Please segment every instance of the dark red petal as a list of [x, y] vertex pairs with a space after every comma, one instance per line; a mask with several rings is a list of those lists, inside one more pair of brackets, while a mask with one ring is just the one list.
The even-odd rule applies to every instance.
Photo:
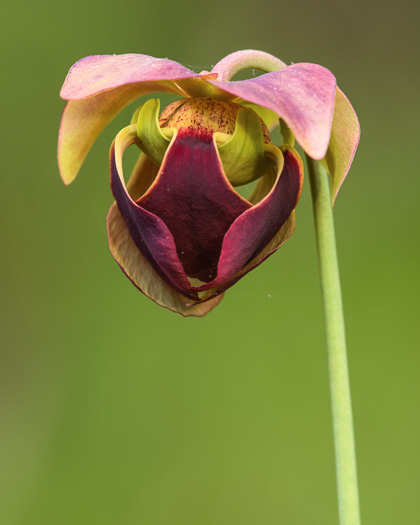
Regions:
[[300, 159], [287, 149], [284, 153], [284, 166], [281, 174], [276, 184], [268, 196], [259, 203], [244, 213], [235, 221], [225, 237], [218, 267], [218, 275], [217, 280], [221, 282], [229, 280], [238, 272], [253, 258], [259, 253], [281, 228], [297, 204], [301, 189], [303, 171]]
[[195, 316], [200, 317], [206, 314], [219, 303], [223, 296], [222, 294], [213, 297], [206, 301], [201, 301], [194, 304], [192, 300], [187, 299], [177, 292], [165, 281], [159, 276], [137, 247], [132, 238], [125, 221], [114, 202], [107, 216], [107, 225], [110, 249], [112, 254], [124, 273], [139, 290], [158, 304], [184, 316]]
[[201, 290], [209, 287], [220, 286], [232, 280], [252, 259], [258, 255], [283, 226], [296, 206], [300, 195], [303, 179], [303, 164], [298, 154], [286, 148], [284, 155], [284, 167], [275, 185], [269, 194], [259, 203], [246, 211], [234, 222], [224, 238], [221, 255], [218, 265], [217, 279], [213, 282], [196, 288]]
[[123, 183], [122, 174], [118, 173], [115, 154], [115, 144], [111, 146], [110, 157], [111, 187], [119, 209], [126, 222], [132, 238], [140, 251], [162, 278], [173, 288], [192, 300], [198, 300], [197, 294], [191, 291], [191, 287], [177, 255], [173, 236], [164, 222], [158, 217], [137, 205], [130, 197]]
[[283, 245], [293, 233], [295, 225], [295, 212], [294, 209], [287, 220], [276, 234], [257, 256], [247, 263], [235, 276], [232, 280], [221, 286], [217, 287], [217, 293], [223, 293], [248, 273], [263, 262]]
[[226, 178], [214, 143], [210, 140], [203, 140], [193, 136], [183, 136], [179, 133], [167, 151], [159, 175], [149, 191], [138, 201], [138, 205], [161, 219], [173, 235], [178, 255], [188, 276], [206, 282], [211, 281], [216, 278], [218, 263], [225, 235], [234, 221], [247, 210], [251, 208], [251, 204], [236, 193]]

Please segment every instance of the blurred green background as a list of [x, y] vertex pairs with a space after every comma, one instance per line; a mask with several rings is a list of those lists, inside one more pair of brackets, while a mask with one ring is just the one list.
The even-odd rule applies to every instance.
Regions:
[[317, 62], [331, 69], [358, 112], [362, 127], [362, 139], [351, 171], [337, 199], [335, 213], [347, 329], [363, 523], [387, 525], [419, 523], [420, 450], [418, 309], [419, 285], [419, 74], [418, 4], [408, 2], [281, 1], [147, 2], [74, 1], [68, 4], [42, 0], [36, 3], [18, 1], [2, 9], [0, 38], [2, 49], [2, 198], [1, 213], [0, 521], [1, 525], [292, 525], [337, 523], [334, 462], [324, 331], [308, 179], [298, 208], [296, 232], [281, 250], [231, 289], [218, 307], [204, 319], [186, 319], [156, 306], [136, 290], [124, 276], [108, 251], [105, 217], [112, 200], [108, 177], [108, 148], [114, 136], [131, 116], [132, 106], [111, 124], [95, 145], [74, 185], [63, 187], [56, 165], [57, 129], [64, 104], [57, 95], [70, 65], [89, 54], [137, 52], [175, 59], [198, 72], [210, 67], [228, 53], [250, 47], [271, 52], [287, 62]]

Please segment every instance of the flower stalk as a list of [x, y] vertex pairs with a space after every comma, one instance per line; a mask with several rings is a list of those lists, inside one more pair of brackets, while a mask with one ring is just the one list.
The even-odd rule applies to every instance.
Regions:
[[312, 196], [313, 209], [324, 310], [328, 357], [335, 449], [339, 518], [340, 525], [360, 525], [360, 516], [354, 436], [346, 347], [344, 319], [334, 230], [333, 213], [331, 202], [330, 181], [328, 175], [319, 162], [306, 156]]

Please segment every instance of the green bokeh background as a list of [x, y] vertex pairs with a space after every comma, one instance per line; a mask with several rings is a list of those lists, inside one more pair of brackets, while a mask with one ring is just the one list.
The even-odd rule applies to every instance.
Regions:
[[333, 447], [323, 323], [308, 179], [298, 208], [296, 232], [281, 250], [231, 289], [217, 309], [203, 319], [186, 319], [156, 306], [130, 285], [108, 252], [105, 217], [112, 200], [108, 180], [108, 149], [114, 135], [130, 119], [130, 107], [100, 136], [74, 185], [63, 187], [56, 165], [57, 129], [64, 104], [57, 96], [69, 67], [81, 57], [92, 54], [137, 52], [174, 59], [199, 72], [234, 50], [252, 48], [269, 51], [287, 62], [317, 62], [331, 69], [358, 112], [362, 127], [362, 140], [351, 171], [337, 199], [335, 214], [347, 328], [363, 524], [393, 525], [419, 523], [420, 450], [418, 309], [419, 285], [419, 74], [418, 6], [407, 0], [398, 3], [331, 0], [321, 2], [245, 1], [116, 3], [105, 0], [30, 3], [17, 0], [2, 10], [0, 38], [2, 49], [1, 306], [0, 524], [11, 525], [218, 525], [337, 524]]

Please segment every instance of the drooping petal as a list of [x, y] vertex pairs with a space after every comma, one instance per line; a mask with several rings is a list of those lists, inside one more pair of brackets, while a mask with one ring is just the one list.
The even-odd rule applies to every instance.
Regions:
[[[279, 166], [276, 183], [266, 197], [257, 204], [243, 213], [232, 225], [224, 238], [221, 255], [219, 260], [216, 279], [207, 285], [196, 288], [200, 290], [221, 285], [225, 289], [225, 284], [231, 282], [229, 286], [238, 280], [238, 276], [243, 274], [241, 270], [260, 254], [279, 232], [283, 226], [287, 222], [299, 199], [303, 182], [303, 164], [297, 152], [292, 148], [287, 146], [282, 148], [283, 156], [279, 152], [278, 159]], [[291, 230], [289, 225], [286, 230]]]
[[178, 79], [197, 77], [197, 74], [176, 62], [168, 59], [162, 59], [140, 54], [124, 54], [122, 55], [97, 55], [85, 57], [74, 64], [71, 68], [61, 89], [60, 96], [66, 100], [84, 99], [112, 89], [119, 88], [130, 84], [160, 81], [170, 81]]
[[181, 263], [177, 254], [175, 243], [172, 234], [163, 220], [135, 203], [129, 194], [125, 185], [123, 174], [122, 159], [124, 151], [129, 145], [138, 142], [136, 131], [136, 124], [121, 130], [110, 149], [111, 188], [122, 216], [125, 220], [132, 238], [138, 249], [158, 274], [174, 289], [194, 301], [198, 300], [197, 294], [191, 291], [191, 287]]
[[187, 306], [187, 299], [181, 296], [162, 279], [153, 268], [137, 247], [132, 238], [125, 221], [118, 209], [115, 202], [110, 209], [107, 218], [107, 224], [110, 250], [113, 256], [125, 274], [137, 288], [159, 305], [163, 306], [184, 316], [193, 316], [200, 317], [205, 315], [219, 303], [223, 296], [221, 294], [205, 302], [194, 304]]
[[70, 70], [60, 94], [62, 98], [69, 100], [63, 113], [60, 129], [58, 153], [60, 171], [64, 182], [68, 184], [74, 180], [91, 146], [105, 126], [127, 105], [139, 96], [156, 91], [185, 95], [185, 91], [176, 84], [176, 79], [184, 79], [187, 87], [189, 79], [193, 80], [198, 74], [171, 60], [154, 58], [146, 55], [129, 54], [125, 55], [102, 55], [86, 57], [75, 64]]
[[323, 163], [330, 175], [332, 204], [333, 205], [339, 190], [351, 166], [360, 137], [360, 125], [356, 114], [351, 104], [344, 93], [337, 87], [336, 91], [334, 113], [332, 125], [331, 140]]
[[306, 63], [299, 63], [286, 67], [279, 71], [262, 75], [248, 80], [227, 82], [210, 80], [208, 82], [237, 97], [242, 100], [262, 106], [273, 111], [287, 123], [299, 143], [308, 155], [319, 160], [325, 156], [329, 144], [333, 114], [336, 84], [335, 78], [329, 70], [319, 65]]
[[232, 223], [245, 211], [251, 208], [251, 204], [234, 191], [227, 179], [218, 155], [216, 146], [213, 140], [209, 142], [187, 135], [183, 136], [181, 130], [169, 147], [167, 151], [157, 179], [148, 192], [138, 201], [138, 205], [161, 219], [168, 227], [174, 239], [179, 257], [188, 276], [204, 282], [212, 281], [216, 275], [218, 261], [224, 237]]

